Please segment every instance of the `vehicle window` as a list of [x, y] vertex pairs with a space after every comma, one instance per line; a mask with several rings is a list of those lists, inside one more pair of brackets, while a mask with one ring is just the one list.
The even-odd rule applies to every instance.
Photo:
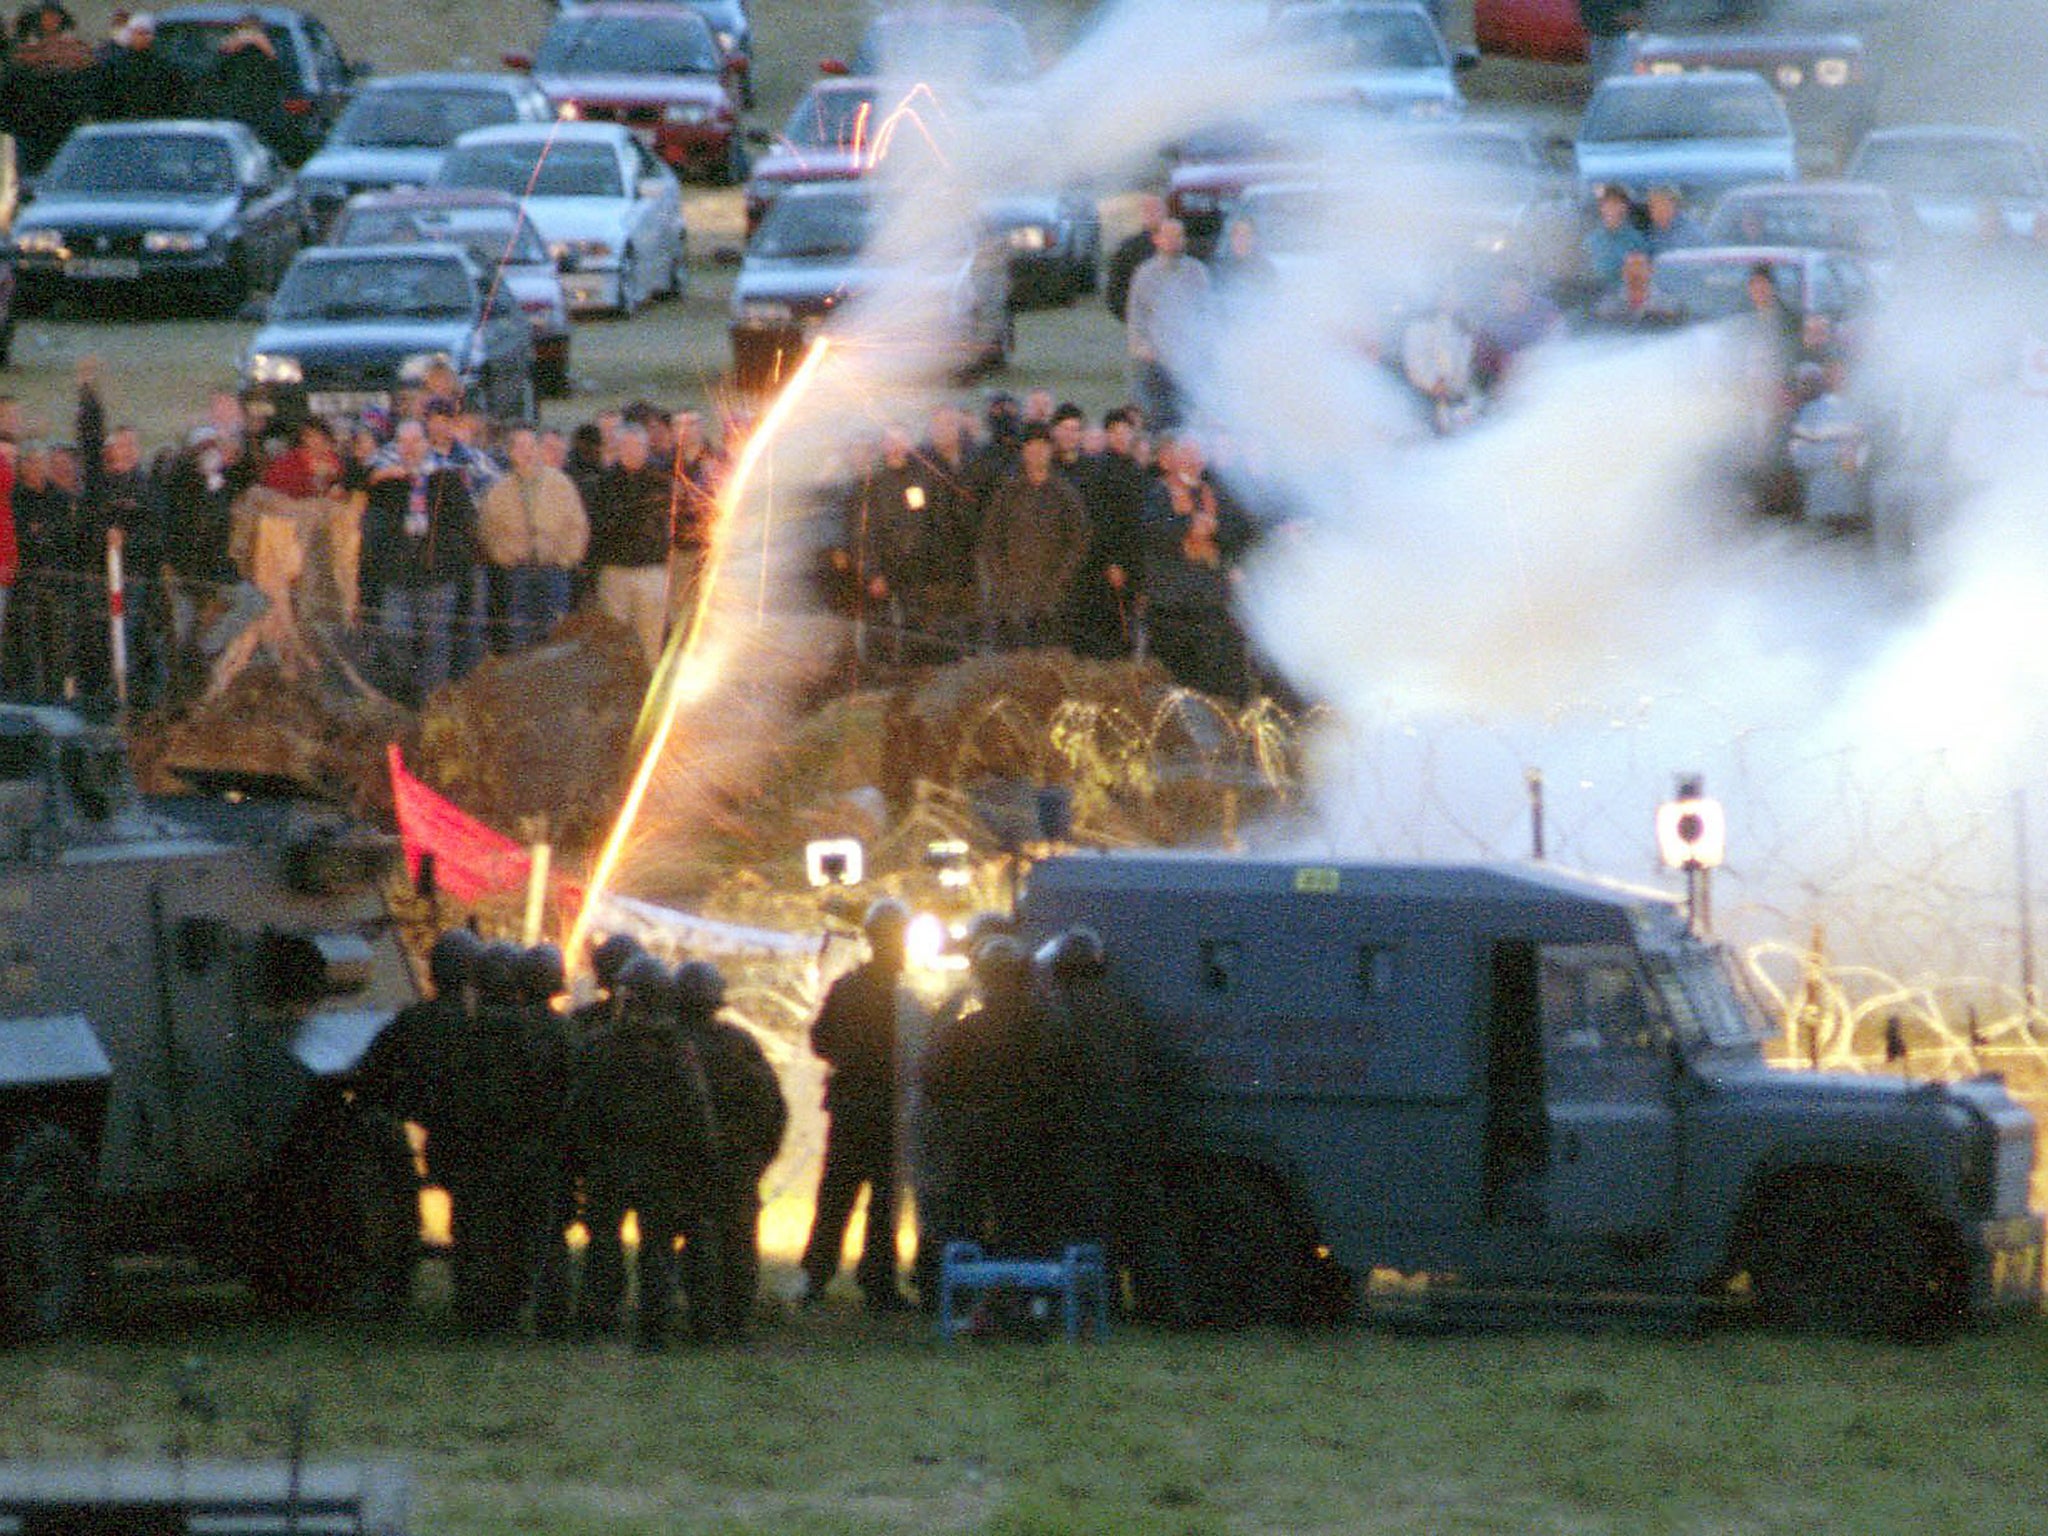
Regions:
[[664, 177], [665, 171], [663, 164], [645, 144], [635, 139], [633, 144], [636, 160], [635, 174], [637, 180], [644, 180], [650, 177], [660, 179]]
[[[236, 29], [234, 20], [183, 19], [160, 22], [155, 49], [173, 66], [188, 77], [197, 78], [208, 74], [219, 60], [221, 43]], [[288, 79], [296, 84], [305, 79], [300, 50], [290, 30], [283, 26], [266, 26], [266, 34]]]
[[1790, 198], [1730, 198], [1717, 208], [1709, 226], [1709, 239], [1720, 243], [1797, 246], [1875, 254], [1891, 252], [1898, 246], [1897, 230], [1888, 208], [1879, 203], [1839, 200], [1801, 202]]
[[1396, 946], [1367, 943], [1359, 948], [1356, 983], [1359, 995], [1367, 999], [1380, 999], [1393, 996], [1396, 990], [1400, 953]]
[[626, 195], [619, 162], [610, 144], [518, 142], [469, 146], [455, 150], [445, 160], [438, 181], [446, 186], [502, 191], [517, 196], [576, 196], [618, 198]]
[[724, 62], [707, 24], [694, 10], [656, 17], [636, 16], [575, 15], [560, 17], [546, 33], [535, 60], [535, 70], [547, 74], [719, 74]]
[[406, 259], [296, 262], [280, 286], [271, 310], [276, 318], [341, 321], [387, 316], [431, 318], [472, 314], [475, 297], [466, 270], [453, 259]]
[[1362, 70], [1407, 70], [1449, 68], [1449, 62], [1438, 34], [1422, 15], [1399, 11], [1371, 11], [1338, 6], [1308, 6], [1283, 12], [1274, 25], [1275, 38], [1281, 47], [1307, 54], [1319, 68]]
[[153, 193], [170, 196], [222, 196], [233, 192], [238, 186], [233, 154], [222, 140], [193, 134], [136, 135], [132, 134], [87, 134], [69, 139], [40, 182], [42, 189], [72, 193]]
[[1583, 140], [1596, 143], [1715, 138], [1784, 137], [1790, 132], [1781, 102], [1757, 76], [1731, 78], [1659, 77], [1655, 88], [1598, 88], [1587, 108], [1579, 135]]
[[366, 207], [348, 211], [330, 238], [333, 244], [347, 246], [390, 244], [445, 243], [461, 246], [487, 271], [503, 263], [533, 265], [548, 262], [546, 250], [533, 226], [508, 209], [458, 210]]
[[368, 147], [444, 148], [466, 131], [511, 122], [516, 116], [512, 100], [501, 92], [439, 89], [386, 89], [359, 94], [341, 117], [333, 136], [338, 143]]
[[[1748, 293], [1750, 262], [1738, 261], [1669, 261], [1656, 264], [1654, 281], [1659, 293], [1691, 320], [1706, 321], [1729, 318], [1753, 312]], [[1796, 311], [1803, 303], [1797, 271], [1782, 263], [1772, 264], [1773, 283], [1783, 304]]]
[[882, 75], [924, 81], [966, 80], [987, 83], [1022, 82], [1036, 73], [1028, 42], [1018, 23], [1006, 18], [936, 18], [927, 14], [878, 18], [866, 31], [851, 66], [855, 75]]
[[1543, 946], [1539, 956], [1539, 991], [1546, 1056], [1601, 1053], [1628, 1054], [1662, 1048], [1668, 1033], [1660, 1012], [1653, 1010], [1641, 985], [1633, 954], [1622, 946]]
[[813, 90], [800, 102], [784, 126], [781, 137], [788, 146], [803, 149], [857, 150], [864, 145], [875, 127], [872, 118], [874, 103], [872, 91], [851, 89]]
[[1988, 196], [2039, 197], [2048, 194], [2038, 160], [2025, 142], [1979, 141], [1965, 142], [1948, 139], [1876, 139], [1867, 143], [1857, 157], [1852, 174], [1858, 179], [1877, 182], [1911, 194], [1930, 196]]
[[775, 201], [750, 244], [749, 252], [763, 257], [789, 259], [854, 256], [866, 245], [873, 222], [873, 205], [866, 197], [800, 197], [787, 195]]
[[348, 77], [347, 62], [331, 35], [317, 19], [309, 16], [307, 20], [307, 29], [323, 86], [336, 89], [346, 84]]

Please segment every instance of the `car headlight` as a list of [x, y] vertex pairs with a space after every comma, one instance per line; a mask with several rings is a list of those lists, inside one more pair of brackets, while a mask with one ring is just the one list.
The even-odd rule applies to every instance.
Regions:
[[721, 30], [716, 33], [718, 45], [723, 52], [730, 54], [734, 52], [738, 44], [738, 38], [733, 32], [726, 30]]
[[255, 384], [287, 385], [297, 384], [303, 381], [303, 369], [299, 360], [286, 355], [270, 353], [253, 353], [248, 358], [247, 371], [250, 381]]
[[549, 250], [560, 270], [572, 270], [609, 259], [613, 254], [613, 249], [609, 242], [597, 239], [570, 239], [551, 243]]
[[740, 305], [741, 320], [759, 324], [787, 323], [792, 317], [792, 308], [787, 302], [760, 300], [745, 300]]
[[1052, 242], [1050, 233], [1045, 227], [1038, 225], [1026, 225], [1013, 228], [1008, 232], [1007, 241], [1012, 250], [1026, 252], [1040, 252], [1048, 248]]
[[1780, 88], [1786, 90], [1796, 89], [1803, 84], [1805, 77], [1804, 72], [1797, 64], [1785, 64], [1778, 67], [1775, 72], [1775, 81]]
[[191, 230], [151, 230], [144, 233], [142, 244], [143, 250], [149, 253], [191, 253], [204, 250], [208, 242], [207, 237], [203, 232]]
[[61, 231], [50, 229], [31, 229], [17, 232], [15, 242], [17, 250], [25, 254], [60, 256], [67, 254], [64, 238]]
[[700, 104], [688, 103], [673, 103], [664, 109], [663, 120], [667, 124], [694, 126], [701, 125], [709, 121], [713, 115], [711, 109]]
[[1821, 86], [1838, 88], [1848, 83], [1852, 73], [1850, 63], [1845, 59], [1830, 58], [1819, 60], [1814, 67], [1814, 77]]
[[1175, 199], [1182, 214], [1206, 214], [1215, 212], [1219, 206], [1219, 200], [1216, 194], [1204, 191], [1188, 191], [1177, 194]]

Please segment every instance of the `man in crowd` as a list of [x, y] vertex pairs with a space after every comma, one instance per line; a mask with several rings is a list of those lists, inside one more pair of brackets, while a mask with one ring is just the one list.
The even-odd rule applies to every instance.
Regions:
[[1117, 407], [1104, 415], [1102, 450], [1083, 459], [1075, 471], [1089, 523], [1090, 540], [1069, 594], [1065, 618], [1066, 642], [1078, 655], [1114, 660], [1130, 654], [1135, 626], [1133, 573], [1139, 568], [1138, 526], [1151, 475], [1138, 460], [1138, 416], [1132, 407]]
[[1174, 375], [1192, 364], [1209, 293], [1209, 276], [1203, 264], [1187, 252], [1185, 230], [1179, 219], [1163, 219], [1154, 233], [1155, 254], [1138, 267], [1132, 276], [1126, 313], [1127, 350], [1132, 391], [1151, 426], [1164, 427], [1178, 424], [1182, 413], [1181, 388]]
[[671, 490], [669, 471], [651, 461], [648, 435], [644, 427], [624, 422], [613, 437], [614, 462], [599, 477], [594, 498], [589, 502], [590, 526], [588, 561], [598, 569], [598, 603], [606, 614], [634, 631], [649, 669], [659, 661], [665, 630], [669, 563]]
[[1004, 647], [1043, 645], [1057, 641], [1054, 623], [1089, 545], [1087, 513], [1074, 486], [1052, 472], [1053, 446], [1049, 430], [1036, 425], [1025, 432], [1018, 471], [1001, 484], [985, 508], [975, 555], [990, 643]]
[[1147, 495], [1140, 531], [1147, 635], [1152, 653], [1182, 686], [1241, 703], [1250, 689], [1245, 646], [1231, 611], [1237, 562], [1251, 535], [1242, 517], [1205, 477], [1206, 461], [1201, 442], [1189, 433], [1162, 436], [1157, 453], [1161, 476]]
[[399, 425], [395, 437], [396, 463], [372, 474], [364, 518], [364, 585], [375, 597], [392, 680], [403, 696], [416, 705], [449, 680], [452, 661], [452, 626], [474, 569], [476, 510], [461, 472], [433, 465], [425, 428], [414, 420]]
[[509, 472], [497, 478], [483, 495], [479, 516], [479, 541], [501, 591], [509, 644], [519, 649], [543, 638], [570, 609], [573, 573], [587, 553], [591, 533], [582, 500], [568, 474], [543, 462], [537, 432], [524, 424], [514, 427], [504, 440]]

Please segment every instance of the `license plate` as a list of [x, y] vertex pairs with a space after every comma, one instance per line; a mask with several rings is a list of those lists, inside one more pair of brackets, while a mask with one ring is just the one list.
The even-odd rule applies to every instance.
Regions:
[[350, 415], [373, 409], [381, 410], [387, 408], [390, 402], [389, 393], [380, 391], [318, 391], [307, 394], [308, 411], [316, 415]]
[[74, 260], [68, 269], [71, 274], [84, 279], [105, 280], [133, 280], [140, 276], [140, 262], [135, 258], [103, 257], [85, 257]]

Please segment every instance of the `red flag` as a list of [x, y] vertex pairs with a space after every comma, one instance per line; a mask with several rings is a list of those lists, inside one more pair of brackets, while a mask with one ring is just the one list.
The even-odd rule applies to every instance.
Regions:
[[528, 879], [532, 855], [523, 845], [476, 820], [407, 771], [397, 743], [388, 745], [388, 759], [396, 813], [409, 875], [417, 883], [422, 853], [434, 854], [436, 887], [460, 902], [472, 903], [492, 892], [521, 888]]

